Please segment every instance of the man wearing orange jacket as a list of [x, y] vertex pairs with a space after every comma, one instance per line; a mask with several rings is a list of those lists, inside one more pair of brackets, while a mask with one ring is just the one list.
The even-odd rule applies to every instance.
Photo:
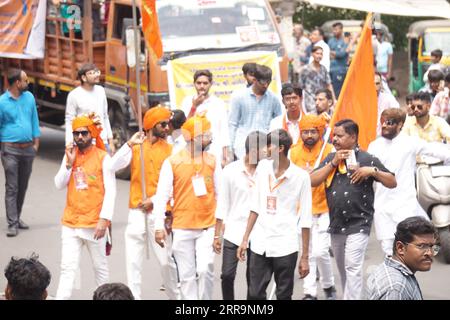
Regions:
[[[141, 299], [141, 272], [146, 238], [145, 220], [148, 224], [147, 229], [150, 233], [148, 240], [161, 266], [161, 271], [166, 293], [170, 299], [174, 300], [178, 298], [177, 279], [177, 271], [175, 262], [171, 255], [170, 237], [168, 237], [168, 245], [163, 249], [154, 241], [154, 215], [152, 214], [153, 204], [152, 198], [155, 194], [161, 167], [165, 159], [172, 154], [172, 146], [166, 140], [169, 130], [169, 123], [172, 113], [166, 108], [158, 106], [152, 108], [145, 113], [143, 122], [146, 138], [140, 133], [134, 134], [130, 140], [119, 149], [112, 159], [114, 170], [120, 170], [131, 164], [130, 190], [128, 223], [125, 234], [126, 263], [128, 286], [137, 300]], [[140, 146], [142, 144], [144, 166], [145, 176], [144, 174], [146, 195], [145, 200], [143, 200]]]
[[[311, 237], [309, 249], [310, 253], [309, 256], [310, 272], [304, 280], [303, 286], [305, 295], [304, 300], [317, 300], [316, 272], [318, 267], [320, 275], [320, 281], [327, 300], [335, 300], [334, 278], [329, 250], [331, 245], [330, 235], [327, 231], [329, 224], [329, 216], [324, 184], [312, 189], [312, 226], [310, 232]], [[303, 116], [299, 123], [300, 133], [300, 139], [297, 145], [290, 150], [290, 158], [292, 162], [310, 173], [314, 167], [325, 142], [325, 148], [320, 160], [322, 160], [333, 150], [333, 146], [323, 140], [323, 136], [327, 122], [323, 117], [310, 114]]]
[[187, 144], [184, 149], [165, 160], [161, 170], [154, 207], [155, 223], [155, 240], [163, 247], [167, 245], [164, 227], [164, 214], [166, 205], [173, 189], [173, 222], [172, 226], [173, 238], [172, 251], [178, 267], [181, 289], [181, 298], [185, 300], [208, 300], [212, 298], [213, 282], [214, 253], [213, 248], [216, 204], [221, 166], [220, 160], [204, 150], [211, 142], [210, 122], [205, 117], [195, 116], [188, 119], [182, 127], [183, 133]]
[[[81, 251], [83, 246], [87, 246], [94, 268], [96, 283], [99, 286], [109, 281], [109, 270], [106, 255], [106, 239], [105, 235], [113, 215], [116, 192], [116, 185], [114, 172], [111, 168], [111, 159], [107, 153], [100, 135], [101, 129], [94, 122], [92, 114], [91, 116], [80, 116], [74, 119], [72, 123], [73, 138], [76, 145], [67, 148], [60, 168], [54, 180], [57, 189], [62, 189], [67, 186], [67, 201], [62, 220], [62, 246], [61, 273], [56, 297], [57, 301], [71, 298], [76, 273], [79, 267]], [[91, 144], [94, 137], [96, 145]]]

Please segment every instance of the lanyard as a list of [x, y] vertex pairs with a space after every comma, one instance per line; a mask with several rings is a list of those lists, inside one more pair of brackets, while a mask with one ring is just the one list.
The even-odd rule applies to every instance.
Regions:
[[276, 185], [272, 187], [272, 177], [273, 176], [269, 175], [269, 187], [270, 193], [274, 193], [272, 192], [279, 187], [286, 179], [286, 177], [283, 177]]

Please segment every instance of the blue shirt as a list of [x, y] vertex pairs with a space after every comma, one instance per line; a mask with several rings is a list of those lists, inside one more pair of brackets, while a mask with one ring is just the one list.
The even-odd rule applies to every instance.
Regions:
[[388, 42], [383, 41], [378, 47], [377, 52], [376, 60], [377, 64], [377, 71], [383, 73], [389, 72], [388, 71], [388, 60], [389, 56], [393, 54], [393, 50], [392, 45]]
[[243, 158], [245, 154], [245, 140], [250, 132], [258, 130], [266, 133], [269, 131], [271, 119], [281, 115], [282, 111], [281, 103], [275, 94], [268, 90], [264, 94], [258, 101], [251, 87], [237, 91], [233, 94], [231, 100], [231, 109], [229, 119], [230, 142], [238, 158]]
[[335, 51], [336, 55], [334, 56], [336, 57], [331, 59], [330, 70], [331, 72], [342, 73], [346, 73], [347, 67], [347, 63], [348, 53], [346, 52], [347, 46], [347, 45], [343, 39], [343, 38], [338, 39], [334, 37], [332, 37], [328, 42], [329, 48], [330, 46], [330, 51]]
[[2, 95], [0, 97], [0, 142], [15, 142], [19, 143], [30, 142], [35, 138], [40, 137], [39, 119], [38, 121], [37, 109], [34, 97], [29, 91], [23, 92], [16, 100], [8, 90]]

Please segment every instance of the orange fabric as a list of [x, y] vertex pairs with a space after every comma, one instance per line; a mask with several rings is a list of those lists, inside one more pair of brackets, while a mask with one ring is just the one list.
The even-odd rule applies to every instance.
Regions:
[[[282, 122], [282, 130], [283, 128], [286, 132], [290, 133], [289, 132], [286, 119], [287, 117], [287, 113], [283, 115]], [[304, 115], [303, 110], [301, 110], [300, 113], [300, 117], [301, 119]], [[300, 132], [300, 127], [299, 130]]]
[[158, 106], [150, 109], [146, 112], [144, 117], [143, 124], [144, 130], [148, 130], [151, 129], [158, 123], [165, 120], [170, 120], [171, 115], [171, 111], [164, 107]]
[[362, 150], [367, 150], [369, 143], [376, 139], [377, 119], [378, 115], [376, 90], [374, 82], [374, 67], [372, 43], [372, 35], [370, 27], [372, 15], [370, 12], [367, 16], [356, 51], [348, 71], [334, 112], [330, 124], [330, 129], [334, 128], [334, 125], [337, 121], [348, 118], [353, 120], [359, 125], [359, 144]]
[[162, 57], [163, 53], [163, 49], [160, 31], [157, 14], [155, 3], [155, 0], [142, 0], [141, 14], [142, 12], [142, 28], [146, 42], [148, 47], [152, 52], [158, 59]]
[[[67, 197], [67, 201], [62, 220], [63, 225], [74, 228], [92, 228], [96, 226], [99, 219], [99, 215], [102, 208], [105, 190], [103, 180], [103, 160], [107, 153], [97, 148], [93, 147], [83, 154], [77, 150], [76, 156], [68, 186]], [[74, 175], [78, 167], [81, 167], [86, 176], [86, 181], [88, 185], [88, 189], [84, 190], [77, 190], [76, 187]]]
[[[174, 204], [173, 211], [173, 220], [172, 229], [201, 229], [210, 227], [215, 224], [215, 213], [216, 205], [214, 181], [215, 159], [213, 155], [205, 152], [202, 155], [202, 161], [198, 160], [199, 163], [193, 162], [189, 153], [187, 150], [183, 150], [169, 158], [172, 168], [174, 176], [173, 191]], [[195, 196], [191, 178], [195, 177], [197, 173], [204, 178], [207, 194], [199, 197]]]
[[25, 0], [21, 1], [13, 0], [8, 0], [4, 1], [0, 1], [0, 24], [1, 37], [0, 46], [0, 53], [6, 53], [23, 54], [28, 43], [30, 33], [35, 19], [35, 15], [31, 9], [35, 2], [32, 0]]
[[325, 185], [328, 188], [331, 184], [333, 179], [336, 172], [336, 169], [342, 174], [346, 174], [347, 172], [345, 161], [340, 161], [340, 162], [337, 168], [334, 168], [333, 169], [328, 176], [326, 180]]
[[[323, 136], [327, 123], [323, 117], [314, 115], [312, 114], [308, 114], [303, 116], [299, 123], [299, 127], [300, 131], [305, 130], [312, 129], [316, 129], [318, 130], [321, 137]], [[319, 152], [316, 156], [316, 159], [319, 154]]]
[[[291, 149], [291, 155], [290, 153], [291, 160], [294, 164], [300, 167], [308, 167], [313, 168], [322, 148], [323, 144], [322, 140], [317, 143], [311, 150], [304, 146], [303, 141], [300, 139], [298, 144]], [[320, 214], [328, 212], [328, 208], [325, 191], [325, 186], [323, 183], [317, 187], [312, 187], [312, 202], [313, 214]], [[333, 146], [327, 142], [321, 160], [325, 159], [328, 154], [331, 153]]]
[[198, 136], [210, 130], [211, 126], [211, 124], [208, 119], [204, 116], [200, 116], [196, 115], [196, 116], [190, 118], [183, 124], [182, 128], [182, 132], [184, 137], [186, 141], [189, 141]]
[[93, 120], [90, 118], [86, 116], [79, 116], [72, 120], [72, 129], [73, 131], [79, 128], [83, 127], [87, 127], [93, 139], [94, 138], [95, 138], [96, 146], [101, 149], [105, 151], [106, 151], [106, 148], [100, 136], [102, 129], [100, 126], [95, 125]]
[[[160, 172], [163, 162], [172, 154], [172, 146], [163, 139], [159, 139], [156, 143], [152, 144], [146, 139], [142, 146], [144, 161], [146, 189], [147, 198], [153, 196], [156, 192]], [[140, 145], [135, 145], [132, 150], [130, 189], [129, 208], [137, 208], [139, 203], [141, 203], [143, 199], [141, 179]]]

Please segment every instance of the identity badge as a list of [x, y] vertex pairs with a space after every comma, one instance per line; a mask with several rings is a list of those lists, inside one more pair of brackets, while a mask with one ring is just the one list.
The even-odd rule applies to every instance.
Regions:
[[207, 193], [204, 177], [202, 176], [196, 176], [192, 178], [192, 183], [194, 190], [194, 195], [198, 197], [206, 195]]
[[267, 213], [272, 215], [276, 214], [277, 206], [277, 197], [273, 195], [268, 195], [267, 198]]
[[87, 190], [88, 188], [87, 180], [87, 176], [82, 167], [77, 167], [74, 173], [75, 186], [76, 190]]

